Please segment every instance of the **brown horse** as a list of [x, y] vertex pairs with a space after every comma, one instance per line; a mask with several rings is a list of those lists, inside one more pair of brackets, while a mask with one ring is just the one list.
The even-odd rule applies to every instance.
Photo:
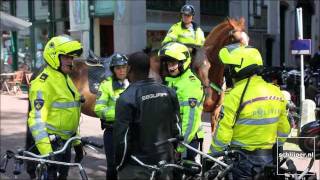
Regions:
[[233, 43], [237, 43], [248, 44], [248, 36], [244, 33], [245, 29], [245, 22], [243, 18], [238, 19], [226, 18], [228, 19], [214, 27], [206, 38], [204, 46], [205, 56], [203, 55], [203, 51], [197, 51], [193, 56], [193, 63], [192, 65], [199, 77], [203, 84], [205, 88], [205, 92], [206, 96], [204, 102], [204, 111], [212, 113], [211, 119], [211, 123], [212, 131], [214, 130], [216, 122], [218, 119], [221, 106], [223, 99], [223, 91], [221, 91], [224, 81], [223, 79], [224, 75], [224, 66], [218, 58], [218, 54], [219, 50], [225, 46]]

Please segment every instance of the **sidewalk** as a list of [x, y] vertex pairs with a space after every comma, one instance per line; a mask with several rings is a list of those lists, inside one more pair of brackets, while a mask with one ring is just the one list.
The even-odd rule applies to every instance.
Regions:
[[[16, 96], [6, 95], [1, 94], [0, 97], [1, 101], [0, 120], [0, 130], [1, 134], [0, 143], [0, 152], [1, 154], [10, 149], [15, 151], [19, 147], [24, 148], [25, 144], [25, 138], [27, 115], [28, 105], [27, 94], [21, 94]], [[105, 179], [106, 164], [105, 157], [103, 148], [97, 153], [90, 149], [86, 148], [87, 156], [85, 156], [83, 161], [83, 165], [88, 175], [89, 179]], [[98, 142], [102, 143], [102, 131], [100, 128], [100, 123], [99, 119], [83, 115], [82, 114], [81, 119], [80, 131], [82, 136], [88, 136]], [[0, 179], [15, 179], [12, 173], [13, 169], [12, 162], [11, 160], [8, 164], [7, 171], [5, 174], [0, 174]], [[68, 179], [81, 179], [77, 168], [75, 167], [70, 170]], [[18, 176], [18, 179], [29, 179], [29, 177], [24, 170], [21, 175]]]

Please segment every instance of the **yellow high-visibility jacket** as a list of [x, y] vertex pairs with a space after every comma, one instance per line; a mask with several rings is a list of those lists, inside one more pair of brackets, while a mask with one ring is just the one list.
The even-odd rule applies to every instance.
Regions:
[[[286, 106], [286, 102], [279, 88], [269, 83], [267, 83], [259, 76], [252, 76], [246, 91], [242, 102], [240, 106], [241, 109], [238, 120], [234, 118], [239, 105], [241, 96], [248, 79], [244, 79], [236, 83], [234, 88], [227, 92], [223, 104], [223, 116], [219, 121], [218, 125], [212, 139], [212, 143], [210, 149], [211, 153], [222, 151], [228, 146], [239, 148], [251, 151], [259, 149], [271, 149], [275, 143], [277, 137], [287, 137], [291, 130], [287, 115]], [[285, 141], [285, 138], [280, 139], [280, 143]]]
[[79, 125], [80, 111], [80, 95], [69, 76], [62, 73], [48, 66], [32, 81], [29, 91], [29, 98], [31, 109], [29, 113], [28, 124], [36, 144], [36, 146], [41, 154], [47, 154], [53, 151], [49, 139], [48, 134], [54, 134], [59, 136], [65, 141], [76, 134]]
[[162, 45], [163, 45], [169, 42], [178, 42], [186, 45], [187, 46], [197, 46], [202, 47], [204, 43], [205, 39], [204, 34], [200, 27], [197, 26], [196, 23], [192, 22], [193, 27], [194, 31], [190, 31], [189, 29], [185, 27], [183, 23], [181, 21], [171, 26], [165, 38], [162, 43]]
[[113, 82], [114, 84], [112, 77], [108, 77], [106, 80], [102, 81], [99, 87], [99, 94], [97, 97], [97, 99], [94, 110], [98, 117], [105, 120], [106, 122], [113, 123], [115, 119], [115, 107], [116, 101], [119, 97], [122, 92], [126, 89], [127, 85], [125, 83], [122, 87], [114, 88], [113, 86]]
[[[204, 138], [204, 132], [202, 129], [201, 120], [201, 116], [203, 108], [202, 104], [203, 95], [203, 91], [202, 87], [201, 82], [192, 72], [189, 67], [183, 74], [177, 77], [166, 77], [165, 82], [168, 86], [176, 90], [180, 106], [180, 113], [182, 121], [181, 124], [182, 133], [185, 142], [190, 143], [194, 139], [196, 135], [200, 138]], [[177, 150], [181, 151], [181, 152], [185, 150], [185, 148], [182, 148]]]

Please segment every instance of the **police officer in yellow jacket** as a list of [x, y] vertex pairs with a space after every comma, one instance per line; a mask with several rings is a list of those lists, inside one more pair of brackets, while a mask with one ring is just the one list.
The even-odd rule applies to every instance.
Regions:
[[103, 137], [104, 141], [105, 152], [107, 163], [107, 170], [106, 175], [108, 180], [112, 179], [116, 179], [117, 175], [116, 170], [114, 163], [114, 160], [113, 153], [114, 155], [112, 137], [113, 129], [113, 125], [115, 118], [115, 107], [116, 101], [122, 92], [128, 87], [129, 83], [127, 79], [127, 56], [120, 54], [116, 53], [111, 56], [110, 66], [110, 71], [112, 72], [112, 76], [103, 81], [100, 85], [96, 103], [94, 110], [101, 121], [101, 126], [103, 130], [104, 128], [104, 133]]
[[169, 30], [165, 38], [162, 43], [162, 45], [164, 45], [169, 42], [179, 42], [189, 47], [193, 47], [197, 46], [198, 47], [202, 47], [204, 43], [205, 40], [203, 31], [201, 29], [196, 23], [192, 21], [195, 14], [194, 6], [190, 5], [184, 5], [181, 9], [180, 14], [181, 12], [182, 19], [181, 21], [173, 25]]
[[[199, 143], [201, 147], [204, 134], [201, 124], [202, 103], [203, 95], [203, 89], [200, 81], [193, 73], [190, 68], [191, 59], [190, 54], [187, 47], [180, 43], [172, 42], [167, 44], [159, 50], [159, 54], [161, 61], [165, 62], [169, 76], [165, 77], [165, 83], [170, 87], [176, 90], [180, 106], [180, 112], [182, 121], [180, 124], [184, 138], [184, 141], [196, 148], [199, 148]], [[184, 152], [181, 157], [190, 160], [194, 160], [196, 155], [194, 152], [188, 150], [185, 153], [185, 149], [181, 147], [178, 147], [178, 152]]]
[[[68, 139], [76, 134], [79, 125], [80, 111], [80, 95], [78, 91], [69, 76], [72, 70], [72, 62], [74, 57], [79, 57], [82, 53], [82, 44], [66, 35], [53, 37], [46, 45], [44, 51], [44, 59], [48, 65], [43, 70], [35, 79], [31, 81], [31, 85], [29, 91], [29, 99], [31, 107], [28, 120], [28, 126], [30, 129], [35, 142], [36, 147], [40, 154], [48, 154], [60, 147]], [[68, 172], [68, 167], [59, 168], [58, 166], [48, 166], [48, 175], [49, 179], [66, 179]], [[71, 154], [71, 148], [69, 147], [65, 153], [59, 156], [52, 157], [57, 160], [60, 161], [70, 162]], [[62, 139], [51, 141], [52, 137], [58, 136]], [[57, 171], [59, 171], [59, 177], [57, 177]]]
[[[225, 47], [219, 51], [219, 58], [228, 68], [235, 83], [233, 88], [227, 92], [223, 104], [223, 110], [222, 115], [212, 139], [212, 144], [210, 148], [211, 153], [214, 153], [225, 150], [229, 146], [233, 149], [238, 149], [245, 153], [248, 159], [244, 159], [237, 163], [232, 171], [235, 179], [251, 179], [255, 174], [260, 172], [259, 166], [272, 163], [273, 159], [272, 152], [272, 146], [276, 143], [277, 137], [287, 137], [290, 132], [290, 125], [287, 117], [286, 108], [286, 102], [279, 88], [269, 83], [265, 82], [259, 74], [260, 69], [263, 65], [261, 56], [258, 50], [250, 46], [243, 46], [239, 44], [233, 44]], [[280, 144], [284, 142], [285, 138], [279, 140]]]

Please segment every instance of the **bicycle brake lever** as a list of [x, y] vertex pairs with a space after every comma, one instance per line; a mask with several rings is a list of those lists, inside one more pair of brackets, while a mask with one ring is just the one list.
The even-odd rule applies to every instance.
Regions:
[[97, 153], [100, 152], [92, 146], [87, 144], [83, 146], [89, 148], [93, 150]]
[[7, 164], [8, 162], [8, 158], [6, 154], [5, 154], [1, 160], [0, 165], [0, 173], [5, 173], [6, 171]]

